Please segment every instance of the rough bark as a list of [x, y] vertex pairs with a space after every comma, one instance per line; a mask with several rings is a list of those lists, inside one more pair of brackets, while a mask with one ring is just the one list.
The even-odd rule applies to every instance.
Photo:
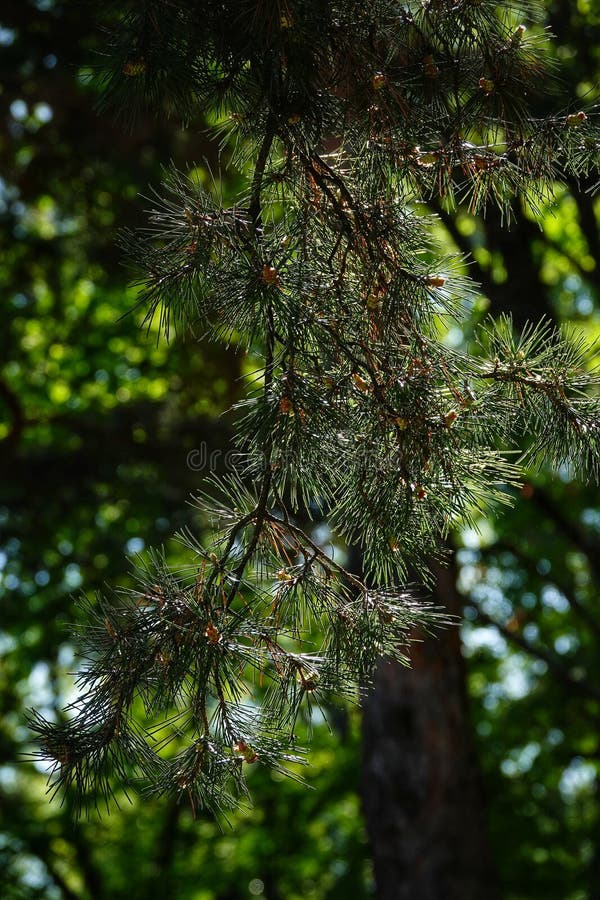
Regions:
[[[496, 877], [487, 840], [484, 797], [470, 730], [464, 670], [458, 627], [451, 626], [433, 638], [426, 636], [412, 648], [412, 669], [385, 662], [380, 663], [374, 686], [365, 707], [363, 733], [363, 806], [371, 845], [378, 900], [492, 900], [497, 896]], [[460, 601], [455, 588], [453, 569], [438, 569], [437, 576], [436, 602], [444, 604], [454, 615], [460, 614]]]

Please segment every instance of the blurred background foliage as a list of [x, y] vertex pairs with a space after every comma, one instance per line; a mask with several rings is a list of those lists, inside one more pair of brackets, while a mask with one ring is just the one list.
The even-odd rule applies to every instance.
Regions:
[[[201, 453], [227, 448], [231, 424], [222, 414], [241, 394], [253, 360], [204, 341], [174, 340], [169, 346], [143, 330], [115, 239], [117, 228], [141, 222], [145, 195], [169, 159], [182, 169], [196, 161], [198, 177], [215, 179], [225, 196], [235, 193], [240, 176], [226, 166], [202, 121], [180, 132], [171, 120], [140, 119], [130, 132], [97, 111], [89, 73], [103, 49], [97, 6], [73, 0], [5, 0], [0, 11], [0, 481], [0, 799], [0, 896], [10, 898], [145, 898], [163, 895], [198, 900], [370, 897], [374, 890], [360, 810], [360, 718], [356, 711], [336, 711], [328, 725], [315, 723], [307, 788], [257, 769], [252, 778], [254, 809], [240, 811], [230, 831], [179, 806], [136, 798], [101, 818], [74, 822], [69, 802], [48, 804], [43, 773], [19, 759], [29, 740], [22, 713], [30, 706], [57, 711], [69, 697], [76, 663], [68, 626], [78, 620], [76, 593], [128, 582], [129, 557], [162, 542], [193, 518], [188, 494], [202, 486]], [[484, 774], [492, 843], [503, 895], [508, 900], [592, 900], [600, 895], [600, 492], [565, 471], [527, 481], [513, 510], [475, 532], [457, 534], [457, 586], [464, 603], [463, 645], [480, 766]], [[554, 208], [543, 210], [540, 221], [525, 207], [510, 231], [491, 213], [485, 220], [440, 209], [439, 239], [473, 255], [469, 271], [482, 287], [464, 331], [450, 327], [446, 340], [460, 347], [481, 315], [511, 311], [517, 324], [544, 316], [578, 325], [592, 341], [600, 337], [599, 206], [585, 186], [564, 185]], [[593, 0], [545, 3], [567, 96], [589, 104], [599, 101], [600, 17]], [[551, 95], [548, 108], [562, 102]]]

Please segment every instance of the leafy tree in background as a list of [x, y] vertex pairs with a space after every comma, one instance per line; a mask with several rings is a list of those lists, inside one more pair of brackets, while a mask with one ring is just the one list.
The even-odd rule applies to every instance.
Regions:
[[[4, 212], [6, 309], [8, 316], [3, 374], [25, 411], [26, 427], [3, 448], [3, 549], [7, 554], [3, 600], [5, 637], [13, 633], [21, 642], [5, 656], [3, 749], [9, 762], [14, 758], [15, 710], [43, 684], [49, 698], [67, 687], [59, 672], [69, 664], [66, 643], [56, 664], [57, 641], [64, 640], [64, 622], [74, 618], [65, 593], [82, 577], [86, 586], [124, 579], [121, 553], [125, 540], [143, 535], [156, 543], [167, 518], [182, 523], [184, 496], [198, 480], [184, 466], [185, 454], [202, 436], [218, 445], [224, 438], [208, 417], [224, 399], [204, 400], [218, 372], [225, 372], [225, 356], [205, 368], [207, 345], [193, 352], [173, 342], [167, 356], [138, 341], [132, 320], [112, 321], [130, 304], [114, 261], [111, 221], [136, 218], [135, 186], [153, 177], [153, 159], [197, 159], [212, 152], [193, 135], [141, 119], [129, 137], [92, 112], [92, 94], [76, 80], [77, 69], [64, 64], [79, 44], [81, 60], [90, 59], [89, 22], [70, 4], [43, 13], [21, 4], [3, 10], [4, 23], [14, 26], [17, 36], [12, 50], [3, 52], [4, 114], [12, 124], [1, 149], [8, 188], [18, 184], [22, 203], [10, 198], [11, 219]], [[65, 824], [69, 809], [46, 811], [36, 780], [20, 768], [15, 782], [3, 768], [4, 859], [20, 859], [18, 896], [53, 896], [53, 887], [25, 866], [39, 858], [66, 896], [111, 895], [146, 896], [157, 885], [155, 863], [177, 879], [177, 896], [215, 896], [247, 896], [246, 885], [256, 875], [264, 879], [267, 896], [359, 896], [362, 887], [355, 801], [347, 795], [358, 766], [352, 742], [313, 750], [310, 780], [319, 787], [318, 797], [252, 772], [259, 809], [241, 816], [234, 847], [207, 822], [192, 823], [185, 810], [145, 801], [100, 823]], [[469, 665], [477, 706], [481, 757], [490, 779], [494, 848], [510, 896], [584, 896], [585, 867], [579, 848], [593, 835], [593, 811], [583, 817], [554, 785], [573, 755], [593, 741], [593, 720], [580, 720], [577, 698], [557, 692], [554, 675], [537, 672], [531, 691], [519, 700], [503, 692], [502, 671], [513, 657], [484, 647], [470, 654]], [[486, 292], [496, 302], [493, 286], [506, 268], [509, 283], [523, 285], [524, 274], [513, 263], [544, 248], [544, 280], [537, 287], [560, 319], [572, 315], [571, 295], [585, 303], [584, 288], [593, 289], [594, 272], [585, 261], [581, 292], [568, 294], [569, 267], [586, 258], [565, 201], [559, 207], [558, 230], [534, 232], [535, 242], [516, 225], [492, 260], [493, 282]], [[73, 296], [70, 266], [52, 281], [56, 260], [76, 258], [79, 246], [94, 260], [96, 289], [89, 302], [94, 328], [75, 316], [65, 321], [62, 304]], [[511, 762], [534, 720], [543, 736], [546, 721], [564, 721], [562, 744], [546, 744], [532, 768], [516, 779], [499, 772], [498, 765]], [[495, 235], [495, 219], [477, 220], [461, 214], [458, 225], [485, 268], [488, 264], [485, 241]], [[55, 215], [62, 219], [74, 210], [71, 235], [38, 229], [38, 197], [55, 197]], [[584, 18], [570, 9], [575, 25], [565, 48], [581, 66], [594, 43]], [[591, 539], [593, 532], [585, 515], [595, 495], [571, 488], [569, 512]], [[537, 530], [541, 557], [559, 560], [562, 549], [545, 527]], [[44, 386], [53, 384], [58, 374], [73, 388], [69, 399], [44, 401]], [[40, 128], [31, 115], [36, 100], [52, 102], [54, 120]], [[570, 614], [555, 610], [552, 630], [560, 636], [573, 630]], [[28, 100], [30, 118], [13, 118], [7, 107], [14, 97]], [[593, 581], [580, 582], [586, 566], [576, 569], [579, 597], [586, 605], [593, 594]], [[523, 534], [529, 519], [516, 512], [514, 522], [500, 523], [508, 535]], [[74, 145], [91, 164], [75, 195], [68, 187], [82, 173]], [[69, 354], [58, 370], [49, 351], [58, 337]], [[585, 632], [585, 668], [593, 679], [593, 636]], [[142, 367], [142, 379], [120, 365], [124, 354]], [[593, 337], [595, 320], [583, 308], [576, 314]], [[85, 345], [86, 373], [70, 351]], [[167, 379], [167, 390], [155, 387], [147, 372]], [[528, 612], [532, 624], [546, 607], [540, 602]], [[98, 364], [108, 374], [110, 381], [93, 379]], [[35, 343], [30, 337], [37, 319], [44, 324]], [[36, 506], [32, 508], [25, 491], [35, 485]], [[22, 226], [18, 246], [10, 237], [12, 228]], [[58, 66], [47, 68], [50, 51], [58, 54]], [[470, 553], [494, 556], [494, 545]], [[94, 515], [109, 523], [109, 528], [94, 527]], [[515, 566], [500, 547], [501, 565]], [[577, 201], [584, 211], [589, 197], [579, 193]], [[559, 500], [563, 489], [554, 479], [552, 490]], [[537, 573], [530, 585], [551, 582]], [[539, 795], [539, 780], [549, 785], [545, 797]], [[35, 602], [28, 598], [38, 572]], [[488, 694], [500, 699], [495, 708], [487, 704]], [[108, 508], [105, 497], [123, 498]], [[134, 464], [116, 466], [128, 454]], [[522, 288], [522, 307], [532, 301]], [[231, 371], [231, 390], [236, 391], [235, 369]], [[51, 680], [41, 675], [48, 660]], [[24, 679], [37, 660], [30, 684]], [[113, 211], [101, 189], [111, 194]]]
[[[547, 326], [529, 327], [516, 339], [509, 319], [500, 319], [479, 334], [480, 353], [459, 354], [438, 339], [439, 318], [458, 314], [470, 291], [453, 262], [428, 252], [428, 226], [407, 207], [417, 197], [467, 201], [474, 213], [493, 200], [508, 214], [512, 196], [526, 194], [530, 203], [542, 203], [559, 171], [578, 178], [596, 161], [598, 144], [584, 111], [539, 118], [526, 98], [544, 72], [537, 36], [528, 39], [519, 3], [500, 11], [496, 4], [463, 3], [373, 4], [222, 4], [156, 3], [119, 10], [104, 75], [104, 100], [128, 118], [151, 103], [189, 120], [197, 109], [230, 116], [220, 124], [226, 146], [234, 146], [233, 163], [248, 171], [247, 190], [228, 206], [184, 174], [170, 171], [144, 233], [129, 233], [124, 240], [141, 273], [139, 302], [167, 334], [177, 324], [259, 353], [263, 360], [237, 429], [241, 452], [239, 467], [198, 500], [214, 531], [207, 544], [183, 531], [191, 559], [175, 570], [156, 552], [138, 567], [136, 588], [118, 598], [98, 599], [84, 636], [87, 657], [70, 717], [57, 724], [35, 717], [43, 758], [53, 760], [53, 785], [75, 785], [82, 800], [112, 793], [111, 778], [141, 774], [155, 794], [186, 795], [193, 809], [225, 810], [246, 793], [245, 768], [258, 761], [285, 773], [284, 763], [300, 763], [296, 742], [298, 717], [333, 694], [351, 695], [369, 680], [379, 656], [403, 661], [409, 629], [436, 617], [401, 592], [409, 566], [426, 573], [426, 559], [454, 523], [471, 521], [519, 475], [500, 448], [525, 433], [531, 437], [523, 459], [596, 470], [598, 413], [584, 345], [574, 334], [561, 340]], [[360, 578], [312, 540], [296, 517], [304, 513], [326, 513], [335, 533], [362, 550], [365, 578]]]

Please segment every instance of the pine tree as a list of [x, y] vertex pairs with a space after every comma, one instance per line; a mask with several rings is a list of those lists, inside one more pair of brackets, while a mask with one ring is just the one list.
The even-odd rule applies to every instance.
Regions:
[[[407, 3], [304, 0], [223, 0], [219, 3], [157, 0], [119, 4], [112, 13], [106, 60], [99, 75], [103, 100], [127, 121], [149, 106], [191, 126], [203, 114], [246, 181], [246, 190], [230, 205], [192, 178], [169, 167], [143, 232], [124, 233], [122, 242], [135, 265], [147, 324], [157, 319], [167, 339], [173, 330], [224, 342], [258, 360], [255, 379], [236, 417], [237, 470], [212, 481], [196, 501], [213, 528], [208, 539], [182, 533], [190, 564], [174, 571], [157, 551], [137, 566], [137, 588], [89, 602], [78, 696], [62, 724], [31, 718], [54, 788], [75, 787], [81, 803], [111, 795], [115, 776], [125, 783], [141, 776], [149, 792], [187, 797], [193, 808], [223, 812], [247, 793], [245, 773], [254, 762], [297, 773], [299, 723], [332, 698], [358, 698], [380, 656], [404, 661], [412, 627], [441, 624], [445, 616], [410, 596], [405, 587], [409, 569], [427, 578], [427, 564], [452, 526], [474, 520], [496, 502], [508, 502], [522, 467], [543, 461], [597, 474], [600, 409], [589, 351], [577, 335], [558, 335], [545, 323], [515, 333], [509, 318], [483, 326], [471, 354], [454, 351], [442, 340], [440, 322], [461, 316], [477, 288], [464, 277], [464, 259], [440, 255], [419, 202], [431, 200], [481, 211], [494, 202], [509, 219], [517, 196], [532, 205], [547, 200], [561, 175], [588, 175], [598, 164], [600, 143], [592, 115], [570, 107], [551, 117], [538, 117], [539, 94], [549, 83], [534, 3], [434, 0]], [[360, 547], [365, 574], [354, 574], [312, 537], [306, 521], [325, 517], [337, 539]]]

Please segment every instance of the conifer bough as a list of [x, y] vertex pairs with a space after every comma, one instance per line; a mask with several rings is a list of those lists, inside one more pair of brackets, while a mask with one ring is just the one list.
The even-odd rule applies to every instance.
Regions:
[[[258, 359], [256, 377], [235, 421], [244, 464], [217, 480], [197, 500], [213, 527], [208, 539], [181, 534], [191, 556], [188, 568], [174, 572], [158, 552], [139, 565], [137, 589], [90, 602], [78, 696], [61, 724], [31, 718], [55, 788], [74, 786], [82, 803], [112, 794], [115, 776], [124, 784], [141, 778], [147, 791], [187, 798], [193, 807], [223, 812], [247, 793], [245, 774], [255, 763], [297, 773], [297, 727], [315, 705], [358, 695], [381, 656], [405, 662], [411, 628], [436, 624], [443, 616], [410, 598], [403, 588], [409, 568], [426, 574], [428, 559], [452, 526], [474, 520], [496, 500], [507, 500], [524, 464], [551, 463], [597, 474], [600, 383], [583, 342], [542, 323], [516, 336], [507, 318], [484, 326], [470, 354], [453, 351], [439, 338], [441, 319], [460, 316], [476, 288], [461, 275], [463, 259], [441, 257], [431, 241], [431, 220], [415, 213], [415, 201], [430, 200], [482, 212], [492, 202], [509, 216], [514, 198], [545, 203], [560, 176], [587, 176], [598, 167], [599, 137], [593, 114], [569, 108], [550, 118], [536, 116], [536, 90], [549, 84], [542, 46], [546, 38], [532, 3], [471, 0], [396, 3], [310, 0], [224, 0], [218, 3], [154, 0], [118, 4], [101, 79], [102, 99], [127, 120], [149, 106], [184, 122], [213, 121], [231, 161], [246, 177], [247, 190], [229, 206], [185, 174], [169, 169], [143, 232], [126, 234], [123, 240], [139, 271], [140, 297], [148, 322], [158, 317], [167, 338], [172, 328], [224, 341]], [[350, 572], [315, 540], [306, 524], [309, 515], [325, 517], [337, 540], [361, 547], [365, 575]]]

